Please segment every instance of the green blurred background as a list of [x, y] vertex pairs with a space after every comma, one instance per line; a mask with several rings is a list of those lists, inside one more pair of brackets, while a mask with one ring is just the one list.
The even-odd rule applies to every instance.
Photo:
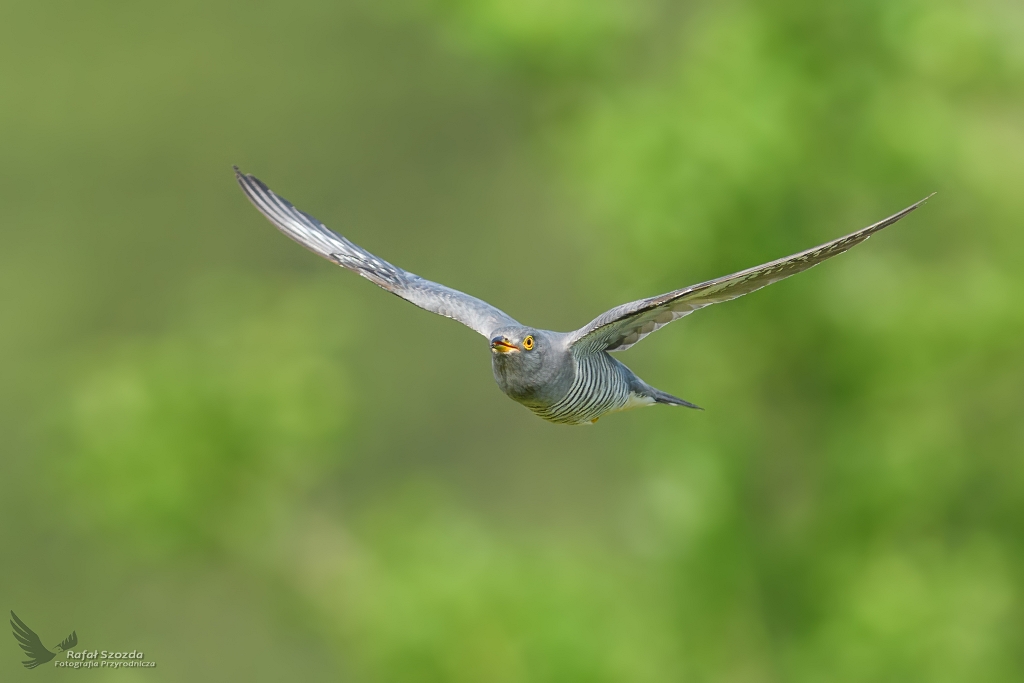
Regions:
[[[1024, 681], [1024, 5], [1007, 0], [735, 0], [423, 0], [270, 3], [206, 2], [6, 2], [0, 5], [0, 430], [0, 608], [13, 609], [50, 645], [77, 629], [81, 649], [141, 649], [158, 667], [145, 671], [23, 671], [14, 639], [5, 635], [0, 680], [51, 680], [74, 675], [121, 681], [596, 682]], [[503, 396], [492, 381], [487, 343], [465, 327], [418, 310], [285, 240], [244, 200], [231, 175], [235, 163], [357, 243], [410, 270], [488, 300], [528, 324], [568, 331], [612, 306], [774, 259], [860, 228], [938, 190], [926, 207], [850, 254], [757, 294], [698, 313], [619, 356], [650, 383], [708, 408], [705, 413], [659, 408], [612, 416], [586, 429], [549, 425]]]

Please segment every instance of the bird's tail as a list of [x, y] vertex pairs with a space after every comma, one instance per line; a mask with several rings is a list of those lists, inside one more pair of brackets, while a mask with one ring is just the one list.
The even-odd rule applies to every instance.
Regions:
[[703, 408], [694, 404], [652, 387], [649, 387], [650, 394], [654, 399], [656, 403], [682, 406], [698, 410], [704, 410]]
[[637, 394], [643, 396], [647, 396], [653, 399], [655, 403], [682, 406], [693, 409], [700, 410], [704, 410], [703, 408], [653, 387], [642, 380], [626, 366], [619, 362], [620, 369], [626, 373], [626, 377], [632, 391]]

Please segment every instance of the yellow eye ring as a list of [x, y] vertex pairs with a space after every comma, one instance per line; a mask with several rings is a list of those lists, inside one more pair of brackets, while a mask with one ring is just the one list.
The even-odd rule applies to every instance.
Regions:
[[533, 349], [534, 345], [534, 338], [531, 334], [523, 340], [523, 348], [528, 351]]

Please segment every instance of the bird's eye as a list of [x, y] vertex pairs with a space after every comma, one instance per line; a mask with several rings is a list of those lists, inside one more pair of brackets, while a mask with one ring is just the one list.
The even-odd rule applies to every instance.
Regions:
[[532, 335], [528, 335], [523, 341], [523, 349], [530, 351], [534, 346], [534, 339]]

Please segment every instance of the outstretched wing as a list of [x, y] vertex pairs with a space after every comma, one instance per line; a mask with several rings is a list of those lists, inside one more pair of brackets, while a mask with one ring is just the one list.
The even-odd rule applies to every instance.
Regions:
[[45, 648], [37, 634], [33, 631], [11, 610], [11, 623], [15, 637], [23, 651], [28, 655], [29, 659], [21, 662], [27, 668], [32, 669], [53, 659], [56, 655]]
[[70, 635], [65, 638], [58, 646], [57, 644], [57, 649], [64, 651], [73, 648], [78, 645], [78, 640], [76, 631], [73, 631]]
[[846, 236], [794, 255], [726, 276], [654, 297], [623, 304], [606, 312], [572, 334], [568, 343], [583, 352], [616, 351], [627, 349], [641, 339], [667, 324], [705, 306], [731, 300], [808, 269], [861, 243], [875, 233], [896, 222], [926, 201], [930, 196], [883, 220]]
[[244, 174], [235, 167], [237, 181], [252, 204], [284, 234], [312, 251], [337, 264], [355, 272], [386, 290], [424, 309], [458, 321], [489, 338], [496, 329], [519, 324], [507, 314], [479, 299], [412, 274], [379, 258], [330, 230], [315, 218], [296, 208], [289, 202], [273, 193], [266, 185], [252, 175]]

